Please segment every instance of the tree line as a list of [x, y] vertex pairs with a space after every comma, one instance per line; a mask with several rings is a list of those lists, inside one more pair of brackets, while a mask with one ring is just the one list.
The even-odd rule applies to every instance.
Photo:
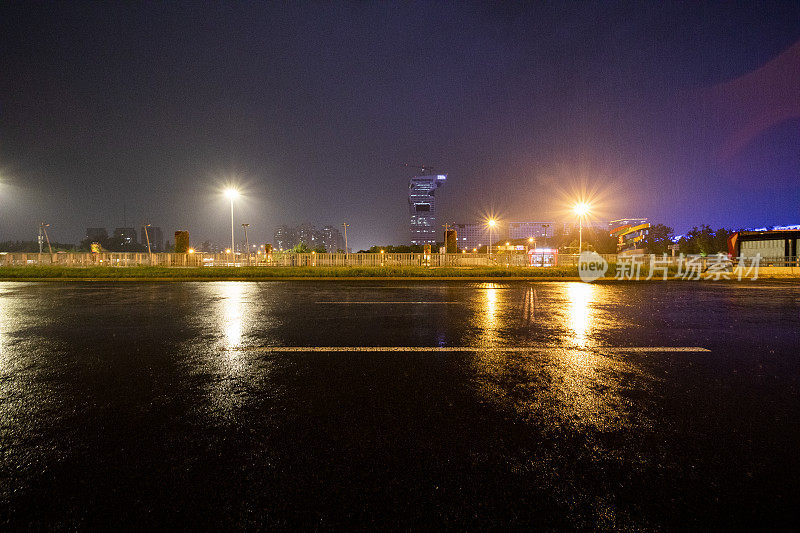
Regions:
[[[736, 230], [721, 228], [715, 230], [707, 225], [695, 226], [676, 241], [673, 228], [662, 224], [657, 224], [650, 227], [642, 243], [642, 247], [646, 253], [659, 255], [671, 253], [670, 245], [677, 244], [677, 253], [689, 254], [712, 255], [719, 253], [727, 253], [727, 240]], [[582, 244], [584, 250], [590, 250], [605, 254], [612, 254], [617, 252], [617, 239], [601, 228], [583, 228]], [[578, 229], [568, 233], [549, 237], [545, 242], [540, 242], [538, 246], [547, 246], [567, 252], [577, 250], [579, 240]], [[135, 243], [124, 243], [121, 238], [109, 237], [100, 243], [103, 249], [110, 251], [131, 252], [147, 252], [146, 245]], [[0, 251], [16, 253], [37, 253], [39, 249], [38, 241], [0, 241]], [[424, 250], [422, 245], [387, 245], [385, 246], [373, 246], [364, 250], [359, 250], [359, 253], [378, 253], [382, 250], [386, 253], [422, 253]], [[91, 240], [85, 239], [79, 246], [51, 241], [52, 251], [90, 251]], [[290, 251], [297, 253], [326, 253], [326, 249], [321, 245], [313, 249], [301, 242]], [[438, 251], [442, 243], [437, 243], [431, 250]], [[46, 243], [43, 251], [48, 251]], [[341, 254], [345, 250], [336, 250]], [[482, 252], [486, 251], [484, 245]]]

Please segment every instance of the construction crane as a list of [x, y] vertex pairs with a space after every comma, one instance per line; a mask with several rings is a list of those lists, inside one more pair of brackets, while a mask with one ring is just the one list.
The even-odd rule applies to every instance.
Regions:
[[431, 174], [434, 170], [434, 168], [430, 166], [422, 165], [417, 165], [405, 163], [398, 165], [409, 168], [417, 169], [421, 170], [421, 171], [423, 175], [427, 175]]

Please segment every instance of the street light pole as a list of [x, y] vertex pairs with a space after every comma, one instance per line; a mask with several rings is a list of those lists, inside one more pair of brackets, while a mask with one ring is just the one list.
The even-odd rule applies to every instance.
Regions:
[[487, 224], [489, 227], [489, 241], [488, 256], [488, 261], [492, 260], [491, 259], [492, 241], [492, 230], [496, 224], [496, 220], [492, 219], [487, 220]]
[[349, 224], [347, 223], [343, 223], [344, 230], [345, 248], [345, 254], [349, 253], [348, 252], [347, 230], [347, 227], [349, 227]]
[[587, 203], [581, 202], [576, 204], [573, 211], [577, 214], [579, 221], [579, 246], [578, 255], [580, 255], [582, 248], [582, 220], [585, 215], [589, 212], [590, 207]]
[[149, 224], [145, 224], [144, 227], [146, 239], [147, 246], [148, 250], [148, 254], [151, 255], [151, 247], [149, 239], [149, 233], [147, 228], [151, 225]]
[[231, 215], [231, 250], [235, 255], [235, 246], [234, 223], [234, 207], [233, 196], [230, 197]]
[[239, 196], [239, 192], [233, 188], [229, 188], [224, 191], [224, 194], [230, 199], [231, 213], [231, 253], [233, 253], [235, 258], [235, 244], [234, 221], [234, 199]]
[[250, 224], [248, 223], [243, 223], [242, 226], [244, 231], [245, 241], [245, 248], [247, 255], [247, 259], [249, 265], [250, 255], [249, 242], [247, 232], [247, 228], [248, 228]]

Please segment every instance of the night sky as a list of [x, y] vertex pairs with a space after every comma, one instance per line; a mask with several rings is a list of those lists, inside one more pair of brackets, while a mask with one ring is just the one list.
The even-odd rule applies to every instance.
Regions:
[[389, 3], [109, 3], [101, 4], [4, 2], [0, 8], [0, 239], [35, 239], [39, 220], [51, 223], [51, 240], [78, 243], [87, 226], [114, 227], [148, 222], [165, 230], [189, 229], [193, 242], [229, 240], [229, 208], [220, 191], [227, 181], [238, 183], [246, 196], [236, 206], [237, 223], [251, 223], [251, 242], [271, 242], [274, 226], [284, 223], [349, 224], [351, 247], [407, 242], [407, 181], [413, 173], [401, 163], [425, 164], [449, 175], [440, 192], [441, 222], [472, 222], [492, 213], [507, 221], [559, 219], [574, 192], [594, 193], [598, 219], [644, 216], [683, 231], [700, 223], [737, 228], [800, 222], [800, 1], [759, 3], [568, 3], [504, 7], [456, 2]]

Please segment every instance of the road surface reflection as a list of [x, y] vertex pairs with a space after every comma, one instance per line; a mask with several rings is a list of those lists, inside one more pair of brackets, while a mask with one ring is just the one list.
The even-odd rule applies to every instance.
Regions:
[[[545, 420], [561, 426], [588, 427], [604, 430], [618, 428], [626, 424], [645, 422], [640, 415], [634, 420], [624, 396], [633, 386], [650, 388], [653, 377], [642, 368], [606, 352], [596, 350], [602, 343], [595, 333], [598, 327], [613, 327], [614, 320], [598, 307], [605, 287], [583, 283], [562, 283], [550, 287], [544, 303], [531, 313], [529, 309], [537, 306], [537, 295], [532, 305], [530, 291], [523, 292], [521, 304], [517, 306], [512, 291], [502, 291], [493, 286], [486, 286], [482, 297], [475, 301], [474, 315], [480, 327], [478, 338], [487, 351], [475, 355], [474, 366], [479, 389], [484, 397], [506, 408], [511, 408], [527, 418]], [[529, 327], [535, 331], [539, 323], [554, 333], [553, 337], [542, 345], [542, 350], [532, 353], [494, 352], [491, 347], [507, 346], [511, 340], [521, 345], [518, 335], [509, 335], [520, 322], [533, 322]], [[498, 298], [502, 298], [503, 311], [498, 313]]]

